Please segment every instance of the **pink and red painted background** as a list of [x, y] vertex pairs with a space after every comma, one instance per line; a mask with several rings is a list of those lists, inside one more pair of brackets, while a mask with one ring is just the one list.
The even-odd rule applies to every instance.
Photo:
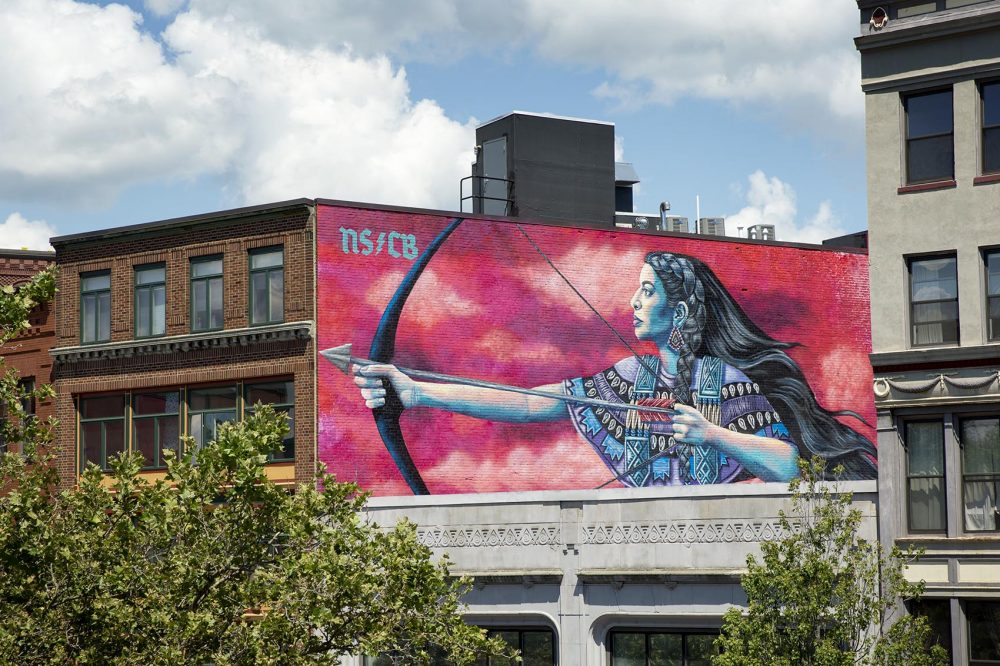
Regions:
[[[633, 340], [631, 301], [646, 252], [660, 250], [696, 256], [706, 263], [756, 324], [775, 339], [802, 343], [789, 353], [801, 367], [820, 404], [830, 410], [852, 410], [874, 424], [871, 388], [868, 264], [866, 255], [795, 247], [530, 225], [525, 231], [584, 296], [640, 353], [655, 353], [655, 348]], [[415, 285], [398, 323], [395, 365], [529, 387], [594, 373], [631, 354], [557, 275], [514, 224], [467, 218], [443, 244]], [[569, 422], [514, 424], [489, 422], [437, 410], [417, 409], [404, 413], [400, 420], [407, 447], [431, 494], [595, 488], [614, 476]], [[425, 248], [453, 218], [449, 216], [317, 205], [317, 346], [321, 350], [353, 342], [355, 356], [366, 356], [381, 315], [413, 261], [406, 255]], [[319, 458], [340, 480], [354, 481], [378, 495], [411, 495], [352, 380], [320, 356], [318, 360]], [[349, 231], [369, 231], [370, 248], [361, 242], [356, 253]], [[874, 442], [874, 430], [854, 420], [844, 421]], [[395, 232], [391, 254], [388, 237]]]

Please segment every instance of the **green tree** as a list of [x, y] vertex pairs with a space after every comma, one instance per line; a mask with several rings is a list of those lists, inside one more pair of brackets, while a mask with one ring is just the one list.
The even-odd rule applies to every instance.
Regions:
[[[320, 472], [316, 484], [302, 484], [292, 492], [270, 481], [264, 472], [268, 454], [278, 450], [288, 427], [286, 417], [262, 406], [242, 423], [221, 427], [217, 440], [194, 453], [193, 441], [186, 441], [187, 456], [169, 457], [166, 479], [151, 484], [140, 477], [141, 458], [133, 453], [113, 460], [110, 476], [90, 465], [73, 488], [61, 488], [47, 448], [47, 428], [29, 419], [9, 419], [7, 440], [20, 442], [26, 455], [8, 453], [0, 461], [0, 541], [0, 664], [34, 665], [337, 664], [342, 654], [391, 653], [400, 663], [423, 664], [432, 650], [442, 650], [458, 665], [505, 650], [499, 640], [487, 640], [483, 630], [462, 622], [460, 598], [467, 586], [449, 576], [446, 562], [433, 562], [430, 551], [418, 542], [414, 525], [404, 522], [386, 530], [364, 519], [365, 494]], [[22, 290], [0, 293], [0, 329], [16, 334], [33, 304], [52, 296], [51, 274], [44, 274]], [[9, 373], [0, 385], [0, 400], [15, 412], [21, 402], [15, 375]]]
[[785, 537], [761, 544], [761, 559], [747, 557], [748, 571], [741, 580], [749, 602], [745, 609], [733, 608], [725, 614], [722, 634], [716, 643], [721, 653], [713, 659], [714, 666], [935, 666], [947, 664], [947, 655], [940, 646], [930, 646], [930, 630], [924, 618], [897, 612], [900, 599], [918, 599], [924, 586], [906, 581], [903, 568], [920, 554], [911, 549], [904, 552], [894, 546], [890, 552], [858, 535], [863, 515], [853, 506], [851, 493], [839, 493], [828, 483], [823, 483], [824, 463], [818, 459], [801, 464], [802, 480], [792, 480], [792, 515], [781, 512], [779, 522]]

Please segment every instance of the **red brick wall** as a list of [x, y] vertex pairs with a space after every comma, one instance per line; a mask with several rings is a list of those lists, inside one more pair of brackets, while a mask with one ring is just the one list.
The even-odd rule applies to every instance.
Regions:
[[[166, 266], [167, 298], [166, 337], [190, 334], [190, 259], [216, 253], [224, 256], [224, 331], [248, 327], [248, 252], [255, 248], [281, 245], [284, 249], [284, 323], [313, 320], [313, 227], [311, 206], [298, 205], [282, 211], [223, 220], [202, 220], [151, 231], [127, 232], [114, 239], [86, 239], [56, 244], [59, 266], [57, 305], [61, 310], [56, 335], [58, 348], [80, 345], [79, 320], [80, 273], [98, 270], [111, 270], [111, 343], [126, 342], [134, 338], [133, 266], [163, 262]], [[62, 426], [57, 437], [63, 448], [58, 465], [62, 479], [75, 478], [78, 464], [75, 400], [80, 395], [110, 391], [143, 390], [285, 377], [295, 379], [296, 479], [308, 479], [315, 471], [314, 366], [314, 345], [312, 340], [261, 342], [157, 354], [142, 353], [122, 358], [58, 362], [54, 372], [57, 395], [55, 409]]]

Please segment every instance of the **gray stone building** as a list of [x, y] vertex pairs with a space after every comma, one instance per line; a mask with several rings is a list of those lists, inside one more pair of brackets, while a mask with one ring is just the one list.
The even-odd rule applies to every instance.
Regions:
[[956, 664], [1000, 664], [1000, 516], [996, 510], [1000, 483], [1000, 266], [1000, 1], [942, 0], [919, 2], [860, 2], [860, 35], [855, 41], [862, 58], [862, 86], [865, 91], [874, 385], [878, 415], [880, 536], [886, 544], [915, 544], [927, 550], [921, 562], [910, 569], [910, 577], [927, 581], [926, 599], [913, 610], [928, 614]]

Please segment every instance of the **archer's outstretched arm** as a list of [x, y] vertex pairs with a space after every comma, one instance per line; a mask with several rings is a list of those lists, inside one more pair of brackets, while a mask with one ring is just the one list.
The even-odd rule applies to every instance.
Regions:
[[[382, 380], [386, 379], [391, 383], [405, 408], [424, 407], [437, 408], [487, 420], [518, 423], [552, 421], [568, 418], [568, 411], [558, 399], [512, 393], [494, 389], [445, 383], [415, 381], [391, 364], [375, 364], [364, 366], [353, 365], [355, 383], [361, 390], [361, 394], [367, 406], [373, 409], [384, 405], [386, 393]], [[541, 391], [557, 393], [563, 389], [559, 383], [535, 387]]]

